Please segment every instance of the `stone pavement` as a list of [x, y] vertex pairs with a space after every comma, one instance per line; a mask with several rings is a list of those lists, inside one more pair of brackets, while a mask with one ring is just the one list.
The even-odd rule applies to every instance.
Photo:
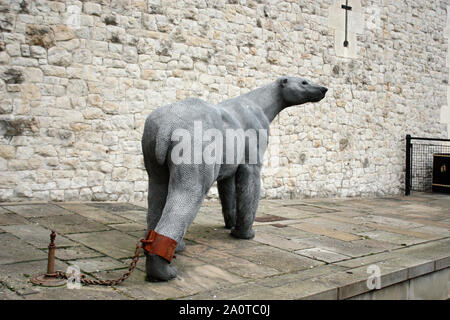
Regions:
[[[145, 258], [139, 261], [137, 268], [129, 279], [113, 288], [93, 286], [84, 286], [80, 289], [37, 287], [28, 282], [31, 276], [45, 271], [50, 229], [57, 232], [56, 268], [65, 271], [69, 265], [76, 265], [91, 278], [108, 279], [116, 278], [126, 271], [136, 243], [145, 234], [146, 216], [145, 204], [107, 203], [0, 203], [0, 281], [0, 299], [319, 299], [342, 299], [364, 297], [376, 298], [376, 292], [367, 288], [368, 266], [373, 265], [380, 269], [381, 288], [394, 288], [390, 294], [396, 298], [428, 298], [430, 293], [423, 293], [424, 286], [410, 284], [408, 290], [401, 290], [393, 284], [402, 285], [420, 276], [438, 274], [439, 270], [448, 271], [450, 264], [450, 196], [433, 194], [415, 194], [410, 197], [290, 200], [261, 200], [255, 225], [256, 237], [252, 240], [239, 240], [232, 238], [223, 226], [220, 205], [217, 201], [206, 202], [185, 236], [187, 247], [173, 262], [178, 268], [178, 277], [167, 283], [150, 283], [145, 281]], [[444, 282], [447, 273], [442, 276], [433, 276], [433, 281]]]

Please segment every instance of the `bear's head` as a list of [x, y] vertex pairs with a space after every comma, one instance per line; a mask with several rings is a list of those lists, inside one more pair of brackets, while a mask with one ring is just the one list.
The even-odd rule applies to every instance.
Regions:
[[309, 102], [317, 102], [323, 99], [328, 89], [325, 87], [317, 85], [310, 81], [306, 79], [299, 77], [281, 77], [278, 81], [282, 93], [282, 97], [284, 101], [287, 106], [300, 105]]

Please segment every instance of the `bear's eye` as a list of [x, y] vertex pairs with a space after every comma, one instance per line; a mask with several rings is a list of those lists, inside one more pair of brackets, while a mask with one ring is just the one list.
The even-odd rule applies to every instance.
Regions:
[[302, 84], [303, 85], [307, 85], [309, 83], [307, 81], [303, 81]]

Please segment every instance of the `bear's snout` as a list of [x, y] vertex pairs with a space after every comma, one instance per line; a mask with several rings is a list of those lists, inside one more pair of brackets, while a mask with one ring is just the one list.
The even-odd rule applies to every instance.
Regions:
[[320, 89], [323, 94], [324, 96], [328, 90], [329, 89], [325, 87], [321, 87]]

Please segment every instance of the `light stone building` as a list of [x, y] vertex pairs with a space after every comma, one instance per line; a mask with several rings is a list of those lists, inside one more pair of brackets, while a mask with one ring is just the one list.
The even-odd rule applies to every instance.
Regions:
[[[450, 115], [447, 99], [448, 77], [448, 2], [435, 0], [402, 1], [392, 0], [295, 0], [283, 1], [261, 0], [108, 0], [89, 1], [2, 0], [0, 4], [0, 201], [42, 200], [47, 201], [142, 201], [146, 199], [147, 177], [144, 169], [140, 143], [145, 117], [158, 106], [192, 96], [215, 103], [244, 93], [284, 75], [301, 75], [329, 88], [327, 96], [322, 102], [285, 109], [274, 121], [271, 127], [272, 135], [263, 174], [263, 197], [272, 198], [369, 196], [399, 194], [403, 191], [404, 171], [404, 135], [448, 138]], [[218, 196], [214, 188], [209, 196]], [[346, 3], [352, 10], [342, 9]]]

